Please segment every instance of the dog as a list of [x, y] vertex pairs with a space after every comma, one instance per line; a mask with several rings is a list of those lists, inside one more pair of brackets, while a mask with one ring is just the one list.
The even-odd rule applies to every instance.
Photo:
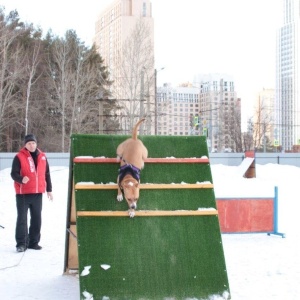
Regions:
[[141, 123], [145, 121], [145, 118], [138, 121], [134, 127], [132, 133], [132, 137], [126, 140], [120, 144], [117, 148], [117, 157], [120, 162], [120, 167], [118, 176], [117, 181], [118, 187], [118, 191], [117, 200], [122, 202], [124, 196], [127, 202], [129, 208], [128, 212], [131, 219], [135, 216], [135, 211], [137, 207], [137, 202], [139, 197], [140, 172], [144, 167], [144, 161], [148, 156], [148, 150], [144, 145], [141, 140], [138, 139], [137, 134], [138, 129]]

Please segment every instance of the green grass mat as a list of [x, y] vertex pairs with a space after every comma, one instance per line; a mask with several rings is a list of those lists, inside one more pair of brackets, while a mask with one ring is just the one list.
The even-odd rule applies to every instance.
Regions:
[[[216, 208], [216, 203], [213, 199], [213, 191], [210, 189], [201, 189], [200, 193], [198, 189], [182, 189], [170, 190], [164, 189], [166, 190], [140, 190], [140, 198], [138, 202], [138, 210], [196, 210], [199, 208]], [[95, 211], [107, 210], [112, 211], [127, 210], [128, 208], [126, 201], [119, 202], [116, 200], [117, 190], [76, 190], [76, 205], [77, 211], [90, 211], [97, 210]]]
[[[226, 279], [226, 267], [224, 263], [223, 255], [219, 230], [215, 216], [203, 216], [199, 217], [141, 217], [132, 219], [121, 217], [78, 217], [79, 250], [83, 249], [84, 253], [80, 260], [80, 272], [87, 266], [91, 266], [89, 275], [80, 277], [81, 291], [85, 290], [94, 295], [94, 299], [101, 299], [105, 296], [112, 300], [123, 299], [133, 300], [142, 299], [151, 299], [155, 300], [168, 298], [177, 299], [206, 299], [208, 295], [217, 294], [222, 294], [224, 290], [228, 290], [228, 283]], [[100, 264], [106, 264], [111, 267], [107, 270], [101, 269]]]
[[[193, 136], [180, 137], [168, 136], [139, 136], [147, 148], [148, 149], [149, 157], [155, 158], [156, 157], [164, 158], [173, 156], [178, 158], [187, 157], [195, 157], [208, 156], [207, 146], [205, 137]], [[71, 136], [71, 152], [73, 157], [80, 156], [92, 156], [97, 157], [101, 156], [110, 157], [116, 157], [116, 152], [117, 146], [130, 136], [112, 135], [85, 135], [75, 134]]]
[[[212, 295], [220, 295], [225, 291], [229, 291], [229, 287], [218, 218], [217, 214], [210, 216], [147, 217], [77, 217], [77, 227], [79, 266], [80, 274], [86, 265], [91, 267], [89, 276], [80, 276], [80, 291], [82, 300], [84, 290], [92, 294], [94, 300], [109, 296], [109, 300], [164, 300], [207, 299]], [[200, 208], [216, 208], [214, 189], [203, 189], [140, 190], [140, 199], [138, 203], [138, 210], [196, 210]], [[199, 164], [162, 164], [146, 163], [141, 175], [141, 183], [180, 183], [213, 182], [209, 163]], [[167, 157], [186, 158], [208, 156], [206, 137], [191, 136], [185, 137], [161, 136], [139, 136], [149, 151], [149, 158], [163, 158]], [[71, 161], [76, 156], [115, 157], [117, 145], [129, 136], [105, 135], [71, 135]], [[116, 201], [117, 190], [82, 190], [78, 189], [74, 191], [77, 211], [124, 211], [128, 209], [126, 202]], [[73, 163], [70, 173], [75, 183], [84, 182], [105, 183], [116, 182], [119, 164]], [[107, 270], [101, 269], [100, 264], [106, 264], [112, 266]], [[70, 182], [69, 198], [74, 184]]]
[[[210, 168], [209, 164], [164, 164], [146, 163], [144, 168], [141, 172], [141, 183], [182, 183], [180, 182], [193, 183], [207, 181], [212, 182]], [[74, 175], [75, 183], [83, 181], [91, 181], [95, 183], [101, 183], [117, 182], [117, 178], [119, 166], [118, 164], [100, 164], [80, 163], [76, 163], [74, 167], [75, 172]]]

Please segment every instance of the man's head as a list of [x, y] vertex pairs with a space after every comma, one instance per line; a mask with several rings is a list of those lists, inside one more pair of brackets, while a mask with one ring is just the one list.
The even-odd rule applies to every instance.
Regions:
[[37, 141], [36, 137], [32, 134], [29, 134], [25, 136], [24, 140], [25, 146], [28, 151], [33, 152], [36, 150], [37, 146]]

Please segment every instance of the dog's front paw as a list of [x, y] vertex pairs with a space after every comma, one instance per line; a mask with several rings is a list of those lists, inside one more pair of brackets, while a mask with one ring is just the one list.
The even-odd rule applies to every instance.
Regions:
[[118, 194], [117, 196], [117, 200], [120, 202], [123, 201], [123, 195], [122, 194]]
[[127, 212], [129, 213], [129, 217], [132, 218], [135, 216], [135, 210], [131, 210], [131, 209]]

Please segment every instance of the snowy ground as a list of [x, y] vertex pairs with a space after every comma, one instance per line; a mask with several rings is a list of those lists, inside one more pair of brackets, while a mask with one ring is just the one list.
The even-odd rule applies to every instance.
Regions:
[[[299, 221], [300, 201], [299, 196], [300, 168], [289, 166], [281, 166], [273, 164], [266, 165], [256, 165], [256, 179], [246, 179], [238, 176], [238, 167], [230, 167], [222, 165], [212, 165], [216, 197], [241, 197], [274, 196], [274, 186], [278, 186], [279, 196], [279, 232], [286, 233], [286, 238], [264, 234], [223, 234], [222, 238], [232, 298], [234, 300], [293, 300], [300, 299], [300, 245]], [[12, 181], [10, 177], [10, 169], [6, 169], [0, 172], [0, 225], [6, 228], [0, 228], [0, 299], [41, 300], [80, 300], [78, 278], [73, 275], [63, 275], [66, 217], [68, 168], [60, 167], [51, 167], [51, 171], [54, 190], [54, 201], [50, 202], [44, 197], [42, 236], [40, 244], [44, 247], [41, 251], [29, 250], [23, 253], [16, 253], [15, 248], [14, 232], [16, 219], [15, 196]]]

